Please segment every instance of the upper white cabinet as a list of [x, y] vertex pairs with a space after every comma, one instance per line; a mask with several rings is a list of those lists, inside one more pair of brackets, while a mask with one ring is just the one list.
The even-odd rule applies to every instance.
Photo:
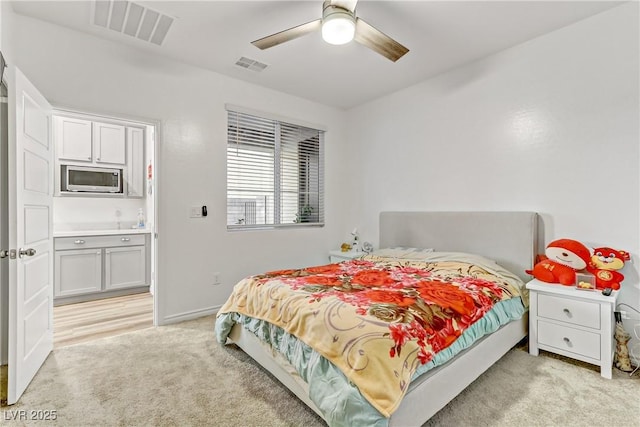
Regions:
[[144, 197], [144, 130], [140, 128], [127, 127], [127, 168], [126, 179], [127, 197]]
[[100, 197], [114, 197], [145, 198], [145, 181], [146, 171], [145, 155], [147, 140], [146, 125], [142, 123], [105, 119], [104, 121], [97, 117], [86, 115], [62, 113], [53, 117], [56, 153], [56, 161], [55, 174], [57, 195], [72, 196], [92, 196], [88, 193], [70, 192], [62, 191], [64, 175], [63, 170], [65, 165], [88, 166], [98, 168], [112, 168], [121, 170], [122, 184], [122, 192], [105, 194], [101, 193]]
[[92, 143], [92, 121], [66, 117], [54, 116], [55, 133], [57, 142], [57, 152], [59, 160], [68, 160], [88, 162], [92, 161], [93, 146]]
[[126, 149], [125, 138], [125, 127], [123, 126], [97, 122], [93, 122], [93, 136], [94, 158], [96, 163], [120, 164], [125, 165], [125, 153]]
[[58, 159], [64, 161], [70, 161], [89, 162], [97, 164], [124, 165], [126, 161], [126, 149], [125, 126], [60, 116], [54, 116], [55, 130], [56, 134]]

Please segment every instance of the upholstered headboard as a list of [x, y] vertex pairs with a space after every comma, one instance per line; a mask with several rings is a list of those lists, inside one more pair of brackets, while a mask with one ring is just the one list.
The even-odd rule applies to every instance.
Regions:
[[381, 212], [380, 217], [380, 240], [379, 244], [381, 248], [399, 246], [431, 248], [438, 251], [466, 252], [481, 255], [494, 260], [526, 281], [532, 278], [523, 271], [532, 267], [538, 250], [538, 215], [534, 212]]

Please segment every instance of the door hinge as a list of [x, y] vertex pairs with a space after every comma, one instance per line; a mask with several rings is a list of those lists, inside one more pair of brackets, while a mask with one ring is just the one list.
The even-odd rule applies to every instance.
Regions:
[[6, 258], [7, 257], [10, 259], [16, 259], [17, 253], [18, 252], [14, 249], [9, 249], [11, 250], [0, 250], [0, 259]]

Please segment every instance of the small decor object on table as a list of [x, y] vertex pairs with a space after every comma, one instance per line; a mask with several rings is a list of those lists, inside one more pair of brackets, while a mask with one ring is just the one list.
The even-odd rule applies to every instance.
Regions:
[[617, 271], [623, 268], [626, 261], [630, 261], [630, 256], [628, 252], [605, 247], [594, 248], [594, 250], [586, 269], [595, 276], [595, 287], [598, 289], [610, 288], [614, 290], [620, 289], [621, 283], [624, 278], [622, 274]]
[[596, 278], [592, 274], [576, 273], [576, 288], [580, 290], [596, 290]]
[[351, 233], [351, 234], [353, 237], [352, 250], [354, 251], [358, 251], [359, 249], [359, 237], [358, 232], [356, 228], [355, 227]]
[[558, 283], [568, 286], [574, 286], [576, 282], [576, 272], [584, 269], [589, 261], [591, 253], [587, 247], [581, 243], [577, 241], [569, 239], [559, 239], [548, 244], [545, 252], [546, 258], [537, 263], [532, 270], [526, 270], [526, 273], [531, 275], [541, 281], [549, 283]]
[[614, 313], [618, 292], [614, 290], [609, 297], [599, 292], [584, 292], [573, 286], [558, 286], [535, 279], [527, 283], [526, 287], [530, 292], [529, 329], [529, 353], [537, 357], [540, 349], [600, 366], [601, 377], [612, 379], [614, 339]]

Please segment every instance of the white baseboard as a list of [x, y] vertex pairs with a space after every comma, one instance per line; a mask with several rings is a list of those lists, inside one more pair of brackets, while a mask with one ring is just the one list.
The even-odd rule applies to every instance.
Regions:
[[201, 317], [216, 314], [221, 307], [221, 305], [217, 305], [212, 307], [179, 313], [167, 316], [159, 320], [158, 326], [167, 325], [195, 319]]

